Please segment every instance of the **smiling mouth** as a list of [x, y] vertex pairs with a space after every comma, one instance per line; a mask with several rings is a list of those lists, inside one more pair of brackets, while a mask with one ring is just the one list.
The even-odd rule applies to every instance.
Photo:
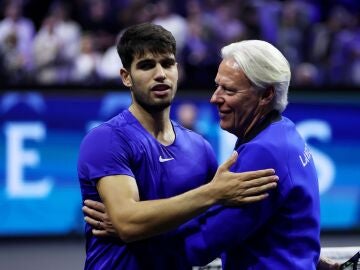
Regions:
[[230, 113], [230, 111], [219, 111], [219, 113], [218, 111], [219, 115], [221, 118], [224, 117]]

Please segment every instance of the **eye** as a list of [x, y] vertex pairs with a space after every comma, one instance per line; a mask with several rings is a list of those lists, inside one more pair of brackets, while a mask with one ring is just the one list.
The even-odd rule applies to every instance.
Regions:
[[233, 89], [228, 88], [225, 86], [220, 86], [221, 89], [223, 93], [230, 96], [236, 94], [237, 91]]
[[227, 87], [223, 85], [219, 85], [219, 84], [215, 82], [215, 91], [219, 90], [219, 93], [230, 96], [233, 95], [235, 95], [238, 91], [236, 89], [232, 89]]
[[143, 61], [139, 61], [141, 62], [137, 63], [137, 68], [143, 70], [148, 70], [154, 68], [155, 64], [155, 61], [149, 60], [145, 60]]
[[224, 88], [223, 89], [224, 93], [228, 95], [232, 95], [236, 94], [237, 91], [232, 89]]
[[162, 67], [165, 68], [169, 68], [175, 65], [176, 61], [174, 59], [168, 58], [170, 59], [166, 59], [161, 62]]

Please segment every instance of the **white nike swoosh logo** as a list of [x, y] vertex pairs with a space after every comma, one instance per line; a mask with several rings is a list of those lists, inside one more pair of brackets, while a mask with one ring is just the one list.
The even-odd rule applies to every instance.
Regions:
[[165, 162], [175, 159], [173, 158], [162, 158], [162, 156], [159, 156], [159, 161], [161, 162]]

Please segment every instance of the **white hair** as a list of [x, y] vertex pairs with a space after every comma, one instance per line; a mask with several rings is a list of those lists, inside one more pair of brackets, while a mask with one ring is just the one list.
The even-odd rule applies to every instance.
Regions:
[[275, 91], [274, 108], [280, 112], [284, 111], [288, 102], [287, 98], [291, 75], [289, 63], [280, 51], [268, 42], [257, 40], [247, 40], [239, 42], [233, 43], [222, 48], [221, 53], [223, 59], [228, 58], [233, 58], [238, 65], [240, 69], [244, 72], [247, 77], [257, 88], [264, 89], [269, 86], [273, 86]]

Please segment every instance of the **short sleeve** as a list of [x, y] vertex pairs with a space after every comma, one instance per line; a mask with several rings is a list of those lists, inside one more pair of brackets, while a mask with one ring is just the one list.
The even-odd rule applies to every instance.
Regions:
[[84, 139], [80, 147], [78, 166], [79, 177], [85, 179], [96, 180], [109, 175], [125, 175], [134, 176], [132, 171], [130, 168], [132, 153], [133, 153], [130, 141], [127, 137], [118, 130], [116, 130], [111, 125], [103, 124], [98, 127], [90, 131]]

